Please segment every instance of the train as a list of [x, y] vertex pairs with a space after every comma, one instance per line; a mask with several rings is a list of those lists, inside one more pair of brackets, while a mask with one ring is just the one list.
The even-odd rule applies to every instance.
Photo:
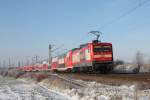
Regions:
[[45, 71], [49, 70], [54, 71], [59, 71], [76, 72], [89, 72], [93, 71], [96, 72], [105, 73], [109, 72], [113, 70], [113, 48], [111, 43], [107, 43], [96, 41], [92, 41], [91, 43], [87, 43], [79, 46], [81, 47], [72, 49], [65, 53], [52, 58], [51, 63], [51, 64], [46, 63], [33, 65], [26, 65], [28, 66], [19, 67], [20, 70], [27, 71]]
[[[50, 62], [52, 63], [48, 64], [47, 63], [43, 64], [31, 65], [27, 66], [19, 67], [20, 70], [27, 71], [47, 71], [49, 70], [55, 72], [59, 71], [72, 72], [93, 72], [104, 73], [108, 73], [112, 71], [113, 69], [113, 48], [112, 43], [108, 43], [99, 41], [98, 38], [97, 39], [92, 41], [92, 42], [80, 45], [78, 48], [74, 48], [65, 53], [61, 55], [55, 56], [57, 57], [52, 57]], [[98, 36], [99, 38], [99, 35]]]

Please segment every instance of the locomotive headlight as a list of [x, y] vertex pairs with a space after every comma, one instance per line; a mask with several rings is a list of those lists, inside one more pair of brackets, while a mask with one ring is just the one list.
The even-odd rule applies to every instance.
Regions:
[[113, 56], [110, 54], [106, 54], [102, 55], [94, 55], [94, 58], [101, 58], [108, 57], [106, 58], [111, 57]]

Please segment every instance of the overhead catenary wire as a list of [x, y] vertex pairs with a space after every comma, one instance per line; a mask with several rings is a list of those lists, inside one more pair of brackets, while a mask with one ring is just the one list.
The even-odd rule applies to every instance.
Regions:
[[[112, 20], [105, 23], [98, 28], [98, 30], [100, 30], [116, 22], [125, 17], [133, 12], [137, 9], [141, 7], [145, 4], [149, 2], [150, 0], [138, 0], [139, 3], [134, 7], [124, 13], [123, 13], [119, 16], [116, 18], [115, 18]], [[137, 0], [136, 1], [137, 3]]]
[[122, 14], [116, 18], [108, 22], [103, 25], [100, 26], [100, 29], [104, 28], [116, 22], [125, 17], [133, 12], [137, 9], [141, 7], [145, 4], [149, 2], [150, 0], [143, 0], [145, 1], [139, 0], [139, 4], [134, 7], [126, 12]]

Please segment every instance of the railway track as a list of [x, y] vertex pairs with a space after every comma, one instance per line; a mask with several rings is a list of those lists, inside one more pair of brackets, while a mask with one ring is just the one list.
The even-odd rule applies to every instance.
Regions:
[[149, 87], [150, 89], [150, 74], [84, 74], [78, 73], [74, 74], [65, 73], [61, 74], [58, 74], [62, 76], [62, 77], [66, 77], [68, 78], [80, 80], [87, 81], [92, 81], [100, 83], [102, 83], [110, 85], [114, 85], [129, 84], [140, 84], [140, 86], [144, 88], [145, 87]]
[[41, 80], [45, 79], [46, 78], [51, 78], [51, 77], [59, 79], [62, 82], [66, 84], [72, 88], [86, 88], [86, 84], [83, 84], [85, 83], [81, 81], [77, 81], [79, 80], [95, 82], [104, 84], [113, 85], [131, 84], [139, 84], [143, 87], [147, 87], [150, 88], [150, 74], [93, 74], [89, 73], [91, 74], [85, 73], [59, 73], [43, 72], [28, 72], [23, 76], [25, 77], [29, 77], [34, 78], [40, 81]]
[[68, 77], [64, 77], [60, 75], [56, 74], [50, 74], [49, 77], [54, 77], [59, 79], [69, 86], [69, 87], [78, 89], [85, 88], [86, 88], [86, 84], [82, 83]]
[[77, 77], [75, 76], [79, 77], [83, 77], [87, 78], [88, 75], [88, 79], [90, 77], [103, 78], [101, 77], [112, 78], [118, 78], [127, 79], [125, 78], [132, 79], [139, 79], [146, 80], [150, 80], [150, 74], [91, 74], [77, 73], [61, 73], [58, 75], [66, 76]]
[[85, 87], [86, 85], [82, 83], [80, 83], [77, 81], [76, 80], [90, 81], [94, 82], [93, 81], [95, 82], [107, 84], [112, 85], [116, 85], [125, 84], [123, 83], [131, 84], [136, 83], [149, 86], [150, 82], [150, 73], [148, 74], [95, 74], [79, 73], [55, 73], [57, 74], [53, 73], [49, 73], [47, 74], [49, 77], [53, 76], [58, 78], [64, 81], [65, 83], [72, 84], [71, 86], [70, 84], [70, 86], [78, 88]]

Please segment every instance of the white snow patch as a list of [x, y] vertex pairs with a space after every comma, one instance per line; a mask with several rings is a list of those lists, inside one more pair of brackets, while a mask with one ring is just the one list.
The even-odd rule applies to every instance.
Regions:
[[[82, 82], [88, 86], [87, 88], [77, 89], [62, 89], [57, 87], [51, 86], [53, 87], [49, 87], [51, 91], [52, 90], [57, 91], [57, 93], [61, 93], [61, 95], [71, 98], [68, 100], [135, 100], [136, 95], [137, 97], [136, 91], [137, 93], [136, 87], [137, 89], [137, 85], [128, 85], [114, 86], [106, 85], [94, 82], [87, 82], [79, 80], [75, 80], [81, 82], [82, 84]], [[150, 98], [147, 96], [143, 96], [144, 99], [141, 98], [136, 100], [144, 100], [146, 99], [148, 100], [149, 100], [150, 99]], [[41, 82], [40, 84], [46, 86], [48, 85], [46, 84]], [[149, 98], [149, 99], [148, 99], [146, 98]], [[149, 95], [150, 97], [150, 94]]]
[[0, 100], [69, 100], [68, 98], [64, 97], [64, 96], [54, 92], [55, 91], [50, 91], [46, 88], [44, 88], [38, 85], [39, 84], [25, 82], [20, 80], [10, 79], [12, 78], [6, 78], [0, 77]]

